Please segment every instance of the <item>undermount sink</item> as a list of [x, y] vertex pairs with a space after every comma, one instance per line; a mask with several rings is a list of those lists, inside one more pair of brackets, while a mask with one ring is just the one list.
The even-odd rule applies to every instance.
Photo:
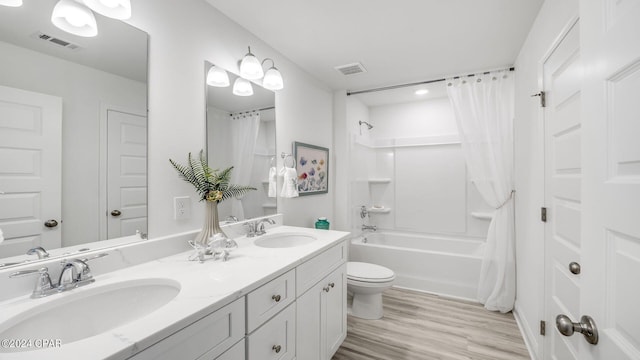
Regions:
[[267, 248], [284, 248], [295, 247], [305, 245], [317, 240], [314, 236], [308, 234], [302, 233], [282, 233], [276, 234], [265, 235], [257, 239], [254, 243], [257, 246]]
[[[100, 334], [143, 317], [162, 307], [176, 297], [180, 291], [180, 284], [176, 281], [168, 279], [137, 279], [100, 286], [96, 283], [85, 288], [71, 291], [66, 294], [52, 295], [49, 301], [18, 314], [12, 317], [0, 325], [0, 339], [59, 339], [62, 345], [67, 344]], [[36, 350], [36, 347], [24, 348], [0, 348], [0, 352], [12, 352]]]

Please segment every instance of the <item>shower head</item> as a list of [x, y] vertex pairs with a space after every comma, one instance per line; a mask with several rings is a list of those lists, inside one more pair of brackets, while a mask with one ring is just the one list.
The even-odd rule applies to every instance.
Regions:
[[368, 123], [369, 122], [359, 121], [359, 125], [361, 125], [365, 124], [367, 126], [368, 130], [371, 130], [373, 127], [374, 126]]

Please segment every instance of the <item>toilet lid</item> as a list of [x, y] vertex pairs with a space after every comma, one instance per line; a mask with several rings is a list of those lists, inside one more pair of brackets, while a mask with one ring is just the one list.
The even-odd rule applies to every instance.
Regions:
[[378, 265], [369, 263], [357, 262], [347, 262], [347, 277], [351, 279], [362, 281], [367, 281], [372, 282], [391, 279], [395, 277], [395, 275], [393, 271], [385, 267]]

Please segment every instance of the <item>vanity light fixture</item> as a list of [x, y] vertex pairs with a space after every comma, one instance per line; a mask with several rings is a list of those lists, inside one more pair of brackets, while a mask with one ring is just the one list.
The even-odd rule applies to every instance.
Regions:
[[228, 87], [230, 84], [228, 73], [223, 69], [214, 65], [208, 70], [206, 81], [208, 85], [216, 87]]
[[429, 93], [428, 89], [419, 89], [415, 91], [415, 95], [424, 95]]
[[97, 35], [98, 31], [95, 17], [91, 10], [78, 0], [59, 0], [53, 10], [51, 20], [54, 25], [62, 30], [75, 35], [85, 37], [93, 37]]
[[260, 61], [251, 52], [250, 47], [248, 47], [248, 53], [245, 55], [240, 64], [240, 76], [246, 79], [252, 80], [256, 80], [262, 78], [264, 74]]
[[0, 5], [4, 6], [13, 7], [19, 7], [23, 5], [23, 1], [21, 0], [0, 0]]
[[233, 87], [233, 94], [239, 96], [252, 96], [253, 94], [253, 89], [250, 81], [241, 77], [238, 77], [235, 81]]
[[120, 20], [130, 19], [131, 15], [131, 5], [130, 0], [83, 0], [84, 4], [85, 4], [92, 10], [104, 16]]
[[263, 87], [270, 90], [279, 90], [283, 89], [283, 79], [281, 74], [277, 68], [276, 68], [273, 59], [267, 58], [262, 62], [262, 66], [265, 61], [269, 60], [272, 62], [272, 66], [266, 72], [263, 79]]

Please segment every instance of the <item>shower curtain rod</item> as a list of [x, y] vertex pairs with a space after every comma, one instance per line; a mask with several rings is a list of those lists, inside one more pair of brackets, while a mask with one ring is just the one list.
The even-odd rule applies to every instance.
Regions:
[[[410, 83], [401, 84], [383, 87], [363, 90], [353, 91], [347, 91], [347, 96], [355, 95], [360, 94], [374, 92], [389, 90], [419, 85], [429, 84], [433, 83], [446, 81], [449, 78], [439, 78], [441, 79], [436, 79]], [[449, 77], [450, 78], [457, 79], [464, 76], [470, 77], [478, 75], [488, 74], [492, 71], [485, 71], [485, 72]], [[509, 68], [493, 70], [494, 71], [506, 70], [511, 71], [515, 70], [514, 66]]]
[[269, 107], [258, 109], [243, 111], [234, 113], [230, 113], [230, 116], [239, 115], [239, 114], [255, 112], [260, 111], [264, 111], [268, 110], [275, 109], [275, 106], [271, 106], [273, 107]]

